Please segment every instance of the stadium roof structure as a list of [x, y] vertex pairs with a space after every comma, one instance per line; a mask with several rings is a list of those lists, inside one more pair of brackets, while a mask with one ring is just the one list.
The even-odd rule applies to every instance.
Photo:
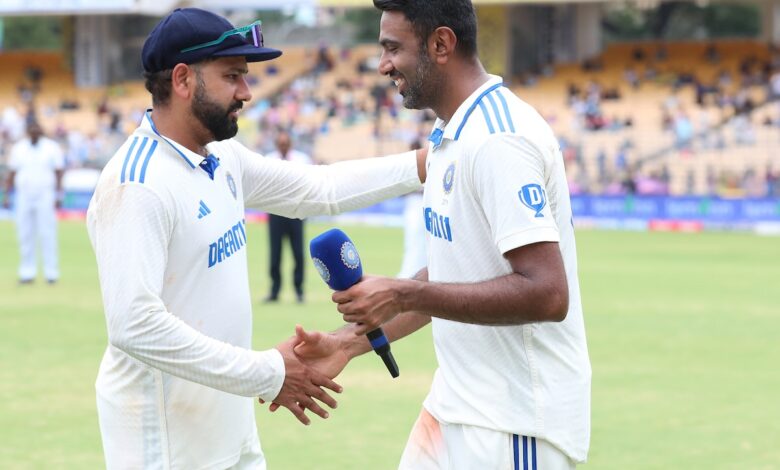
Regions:
[[[623, 3], [625, 0], [471, 0], [474, 5], [496, 5], [519, 4], [542, 4], [540, 5], [561, 4], [588, 3]], [[365, 7], [372, 7], [373, 3], [369, 0], [316, 0], [317, 5], [324, 6]]]
[[162, 15], [183, 3], [179, 0], [43, 0], [1, 0], [0, 5], [0, 16], [23, 16], [66, 15], [75, 14], [79, 15], [108, 14], [137, 14]]
[[[283, 9], [299, 7], [317, 6], [321, 3], [317, 0], [195, 0], [188, 2], [200, 8], [227, 9], [244, 9], [248, 10]], [[369, 0], [362, 0], [362, 6], [372, 6]]]
[[[345, 7], [368, 8], [372, 7], [372, 0], [109, 0], [1, 0], [0, 5], [0, 16], [21, 16], [56, 15], [127, 14], [163, 15], [177, 7], [192, 6], [220, 9], [245, 9], [249, 10], [293, 8], [307, 6]], [[475, 5], [537, 4], [607, 3], [621, 2], [625, 0], [472, 0]]]

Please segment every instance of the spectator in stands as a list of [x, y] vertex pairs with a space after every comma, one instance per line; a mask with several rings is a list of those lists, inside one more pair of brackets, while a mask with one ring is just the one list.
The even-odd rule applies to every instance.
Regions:
[[696, 190], [696, 172], [692, 169], [688, 169], [686, 173], [686, 178], [685, 195], [691, 195], [695, 194]]
[[607, 155], [606, 151], [604, 147], [600, 147], [598, 151], [596, 156], [597, 174], [597, 178], [599, 183], [601, 184], [605, 183], [607, 177], [606, 164]]
[[776, 197], [780, 196], [780, 171], [773, 171], [772, 164], [767, 164], [765, 171], [765, 178], [766, 188], [765, 197]]
[[780, 100], [780, 68], [778, 68], [773, 71], [769, 80], [769, 86], [768, 93], [770, 100], [775, 101]]
[[765, 176], [756, 172], [754, 168], [746, 168], [743, 173], [742, 178], [742, 186], [745, 196], [754, 198], [763, 197], [766, 195], [766, 185]]
[[706, 186], [706, 190], [708, 195], [716, 195], [718, 188], [718, 177], [716, 173], [715, 169], [712, 165], [708, 165], [706, 169], [705, 180]]
[[661, 43], [657, 45], [655, 56], [655, 60], [659, 62], [663, 62], [667, 60], [668, 56], [668, 52], [666, 47], [665, 44]]
[[634, 176], [633, 172], [628, 169], [621, 172], [621, 182], [620, 182], [623, 194], [635, 194], [637, 191], [637, 185]]
[[56, 210], [62, 204], [62, 178], [64, 166], [64, 155], [58, 143], [44, 136], [41, 126], [36, 122], [30, 122], [27, 126], [28, 137], [16, 143], [12, 148], [8, 164], [10, 171], [7, 182], [4, 205], [6, 208], [10, 207], [10, 194], [15, 190], [15, 214], [20, 254], [18, 277], [20, 284], [30, 284], [36, 279], [38, 269], [36, 251], [39, 242], [43, 261], [43, 273], [47, 283], [54, 284], [60, 277], [57, 248], [57, 227]]
[[705, 60], [709, 63], [714, 65], [719, 63], [721, 59], [720, 54], [715, 43], [711, 43], [706, 47], [704, 57], [705, 55]]
[[[283, 242], [286, 237], [289, 241], [294, 260], [293, 281], [297, 303], [304, 302], [304, 220], [299, 218], [290, 218], [268, 213], [269, 243], [270, 256], [269, 263], [269, 273], [271, 280], [271, 286], [268, 294], [264, 299], [264, 303], [278, 302], [282, 282], [281, 269]], [[276, 150], [266, 155], [266, 158], [294, 162], [298, 164], [312, 164], [313, 162], [310, 156], [293, 148], [290, 132], [280, 130], [275, 140]]]
[[694, 134], [694, 129], [690, 118], [684, 108], [680, 108], [673, 120], [673, 129], [675, 140], [675, 146], [679, 152], [689, 153], [693, 150], [692, 145]]
[[752, 112], [755, 107], [748, 88], [742, 88], [735, 96], [733, 105], [734, 107], [734, 115], [731, 120], [732, 129], [734, 134], [734, 140], [737, 145], [752, 145], [756, 142], [756, 137], [752, 120]]
[[635, 90], [639, 88], [640, 84], [640, 80], [638, 75], [636, 71], [633, 66], [629, 66], [625, 68], [623, 76], [625, 81], [629, 86]]
[[627, 169], [628, 163], [628, 152], [629, 148], [625, 145], [621, 145], [618, 149], [615, 155], [614, 167], [616, 172], [620, 172]]
[[644, 49], [640, 46], [635, 46], [632, 51], [632, 57], [635, 62], [643, 62], [646, 56], [646, 53]]
[[319, 74], [327, 72], [333, 69], [334, 63], [327, 45], [324, 41], [321, 41], [317, 51], [317, 56], [314, 71], [315, 74]]

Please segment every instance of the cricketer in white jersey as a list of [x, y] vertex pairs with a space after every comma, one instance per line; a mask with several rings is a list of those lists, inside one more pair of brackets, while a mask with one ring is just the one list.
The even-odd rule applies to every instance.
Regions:
[[369, 277], [332, 297], [345, 321], [356, 324], [330, 335], [313, 334], [305, 340], [307, 357], [330, 361], [331, 373], [346, 365], [334, 351], [334, 342], [350, 358], [370, 350], [361, 335], [381, 325], [390, 340], [401, 338], [431, 322], [438, 366], [419, 418], [412, 431], [399, 467], [404, 470], [483, 469], [569, 469], [586, 460], [589, 446], [591, 373], [582, 314], [571, 208], [562, 155], [552, 130], [538, 113], [503, 86], [501, 78], [487, 74], [476, 53], [476, 15], [470, 0], [373, 0], [382, 13], [379, 39], [383, 49], [378, 71], [394, 80], [406, 108], [431, 108], [438, 117], [430, 137], [423, 211], [428, 243], [428, 266], [411, 280]]
[[432, 318], [433, 337], [439, 365], [424, 407], [441, 422], [460, 423], [545, 439], [576, 461], [585, 461], [589, 440], [590, 369], [581, 306], [571, 208], [562, 156], [552, 130], [538, 113], [503, 86], [500, 78], [493, 76], [460, 106], [448, 123], [436, 120], [428, 160], [428, 177], [424, 195], [424, 212], [429, 244], [428, 276], [431, 283], [479, 282], [512, 272], [503, 254], [518, 247], [537, 242], [558, 242], [564, 262], [569, 290], [569, 309], [565, 320], [559, 323], [534, 323], [512, 326], [485, 326]]
[[[431, 321], [438, 366], [424, 408], [410, 436], [399, 469], [491, 468], [568, 469], [586, 460], [589, 445], [591, 374], [580, 297], [571, 210], [562, 157], [554, 134], [541, 116], [504, 86], [499, 77], [491, 76], [460, 105], [447, 123], [437, 119], [430, 139], [423, 209], [428, 245], [427, 283], [373, 277], [333, 296], [346, 321], [363, 324], [353, 330], [345, 329], [334, 334], [350, 358], [368, 351], [364, 341], [353, 338], [380, 323], [391, 341], [403, 337]], [[555, 242], [562, 258], [568, 292], [568, 310], [563, 321], [510, 323], [483, 319], [501, 317], [483, 307], [492, 296], [501, 295], [501, 285], [514, 269], [505, 255], [526, 245]], [[462, 293], [471, 287], [485, 285], [494, 292], [471, 298]], [[314, 350], [312, 358], [333, 353]], [[393, 317], [393, 310], [406, 313]]]
[[96, 385], [100, 426], [108, 468], [218, 469], [233, 466], [246, 452], [260, 452], [252, 396], [270, 401], [278, 394], [286, 373], [278, 350], [251, 351], [252, 315], [246, 256], [245, 206], [296, 218], [352, 210], [420, 187], [414, 152], [395, 156], [319, 166], [298, 165], [264, 158], [232, 140], [210, 143], [207, 150], [220, 160], [212, 178], [200, 166], [204, 158], [156, 132], [151, 113], [147, 113], [141, 124], [105, 167], [88, 210], [88, 230], [97, 258], [110, 344], [103, 357]]

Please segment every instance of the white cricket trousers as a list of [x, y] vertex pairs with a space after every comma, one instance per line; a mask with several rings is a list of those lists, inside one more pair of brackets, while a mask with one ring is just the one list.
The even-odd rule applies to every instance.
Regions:
[[33, 280], [37, 274], [37, 267], [36, 246], [40, 243], [43, 262], [43, 272], [46, 279], [56, 281], [60, 277], [58, 262], [57, 237], [57, 224], [55, 204], [55, 194], [53, 190], [49, 190], [30, 194], [26, 193], [17, 193], [16, 200], [16, 220], [17, 232], [20, 254], [20, 262], [18, 274], [20, 280]]
[[423, 408], [412, 430], [398, 468], [404, 470], [572, 470], [576, 467], [575, 462], [545, 440], [472, 426], [439, 422]]

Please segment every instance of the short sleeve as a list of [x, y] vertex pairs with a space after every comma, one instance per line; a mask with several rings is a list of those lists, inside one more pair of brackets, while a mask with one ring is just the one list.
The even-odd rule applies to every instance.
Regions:
[[471, 177], [476, 195], [490, 226], [494, 241], [499, 250], [503, 253], [522, 246], [539, 242], [559, 242], [558, 228], [547, 200], [548, 166], [555, 149], [544, 148], [524, 137], [510, 134], [493, 135], [483, 143], [473, 156]]

